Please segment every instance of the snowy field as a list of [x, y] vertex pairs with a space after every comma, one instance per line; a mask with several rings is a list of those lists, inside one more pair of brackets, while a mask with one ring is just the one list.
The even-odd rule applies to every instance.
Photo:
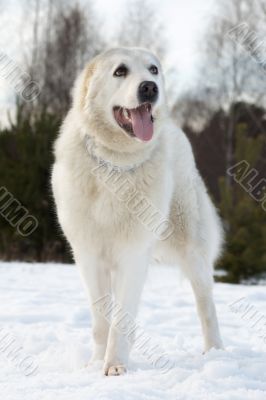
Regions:
[[[228, 305], [243, 297], [257, 310], [265, 314], [266, 294], [265, 286], [250, 286], [215, 284], [215, 295], [220, 323], [226, 351], [213, 350], [206, 355], [202, 355], [202, 341], [199, 324], [191, 291], [187, 283], [181, 280], [176, 270], [169, 267], [152, 267], [145, 287], [138, 317], [138, 322], [154, 344], [158, 344], [173, 362], [174, 367], [165, 372], [155, 366], [139, 352], [133, 352], [127, 375], [118, 377], [104, 377], [99, 366], [85, 368], [91, 352], [91, 323], [88, 306], [78, 274], [74, 266], [47, 264], [0, 263], [0, 287], [1, 300], [0, 323], [0, 395], [3, 400], [156, 400], [266, 400], [266, 328], [263, 335], [258, 333], [251, 323], [240, 313], [233, 313]], [[32, 374], [27, 376], [25, 366], [31, 360], [35, 369]], [[7, 346], [11, 337], [13, 342]]]

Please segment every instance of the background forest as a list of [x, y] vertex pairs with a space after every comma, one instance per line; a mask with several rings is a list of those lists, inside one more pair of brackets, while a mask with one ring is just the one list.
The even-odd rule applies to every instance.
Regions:
[[[220, 1], [215, 15], [211, 18], [199, 39], [198, 48], [201, 61], [197, 67], [197, 75], [189, 88], [176, 91], [178, 76], [172, 71], [166, 71], [166, 75], [171, 113], [177, 124], [183, 127], [192, 144], [198, 167], [222, 218], [226, 235], [225, 251], [216, 268], [223, 271], [217, 279], [232, 282], [246, 281], [255, 283], [266, 276], [266, 75], [266, 45], [263, 40], [266, 32], [266, 6], [264, 1], [234, 0]], [[31, 43], [25, 54], [23, 68], [40, 86], [40, 95], [32, 102], [25, 102], [18, 95], [15, 115], [9, 116], [9, 125], [0, 127], [0, 186], [6, 188], [38, 219], [38, 227], [30, 236], [22, 237], [4, 218], [0, 218], [0, 260], [59, 261], [68, 262], [72, 260], [70, 250], [57, 225], [49, 181], [51, 165], [53, 161], [52, 146], [57, 135], [60, 124], [71, 102], [71, 88], [77, 74], [86, 62], [100, 52], [115, 45], [140, 46], [150, 48], [159, 55], [163, 64], [167, 54], [164, 32], [161, 22], [149, 2], [136, 0], [129, 3], [121, 26], [112, 42], [99, 28], [97, 17], [87, 1], [86, 8], [78, 3], [34, 0], [28, 16], [32, 31]], [[0, 194], [0, 214], [4, 204]], [[0, 76], [3, 71], [0, 61]]]

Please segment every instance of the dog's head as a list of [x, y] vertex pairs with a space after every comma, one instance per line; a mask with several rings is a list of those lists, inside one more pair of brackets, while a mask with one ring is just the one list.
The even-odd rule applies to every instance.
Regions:
[[156, 135], [156, 126], [165, 107], [165, 100], [164, 85], [161, 66], [157, 58], [147, 50], [136, 48], [123, 48], [110, 50], [96, 57], [85, 69], [77, 81], [74, 93], [74, 107], [78, 107], [84, 118], [93, 129], [92, 135], [96, 136], [107, 144], [116, 143], [123, 146], [130, 144], [134, 147], [137, 141], [142, 144], [152, 141]]

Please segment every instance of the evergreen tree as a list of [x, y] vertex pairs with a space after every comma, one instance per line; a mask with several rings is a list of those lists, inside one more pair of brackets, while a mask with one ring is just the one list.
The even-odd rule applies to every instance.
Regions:
[[226, 246], [225, 253], [219, 263], [218, 267], [226, 271], [227, 275], [222, 280], [233, 282], [237, 282], [266, 274], [266, 182], [265, 178], [257, 168], [263, 147], [263, 137], [259, 136], [255, 138], [251, 138], [247, 136], [247, 126], [244, 124], [239, 124], [236, 128], [237, 132], [236, 136], [235, 163], [227, 172], [233, 179], [231, 187], [227, 185], [224, 177], [220, 179], [220, 187], [221, 201], [219, 206], [222, 217], [225, 223], [226, 234]]

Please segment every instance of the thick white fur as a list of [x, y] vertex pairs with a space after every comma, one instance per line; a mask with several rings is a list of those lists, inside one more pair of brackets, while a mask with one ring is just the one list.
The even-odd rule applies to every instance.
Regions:
[[[124, 336], [115, 329], [115, 317], [110, 325], [102, 315], [98, 313], [94, 305], [95, 301], [111, 292], [124, 311], [135, 317], [148, 265], [152, 256], [158, 261], [178, 264], [189, 279], [194, 291], [205, 343], [205, 350], [222, 347], [212, 294], [212, 275], [213, 265], [220, 252], [222, 243], [222, 231], [220, 223], [195, 164], [190, 144], [185, 135], [173, 122], [168, 113], [160, 64], [156, 57], [144, 49], [128, 48], [111, 50], [99, 56], [88, 65], [77, 80], [73, 95], [73, 105], [66, 117], [55, 145], [55, 162], [52, 175], [52, 183], [59, 221], [66, 237], [71, 245], [76, 263], [83, 279], [90, 301], [93, 320], [93, 332], [94, 346], [92, 360], [104, 360], [104, 370], [107, 375], [120, 374], [125, 371], [130, 347]], [[161, 241], [137, 219], [135, 215], [91, 172], [98, 165], [95, 155], [118, 166], [138, 165], [133, 172], [123, 172], [123, 176], [129, 176], [136, 189], [141, 193], [174, 224], [174, 232], [165, 240]], [[131, 108], [138, 106], [137, 89], [143, 80], [154, 80], [159, 88], [159, 100], [153, 108], [154, 122], [154, 136], [150, 142], [141, 142], [129, 136], [117, 125], [112, 112], [115, 105]], [[114, 69], [123, 62], [129, 67], [130, 72], [127, 78], [113, 77]], [[85, 143], [86, 134], [92, 138], [94, 145], [94, 157], [87, 150]], [[156, 64], [160, 70], [158, 76], [151, 74], [148, 69], [149, 64]]]

